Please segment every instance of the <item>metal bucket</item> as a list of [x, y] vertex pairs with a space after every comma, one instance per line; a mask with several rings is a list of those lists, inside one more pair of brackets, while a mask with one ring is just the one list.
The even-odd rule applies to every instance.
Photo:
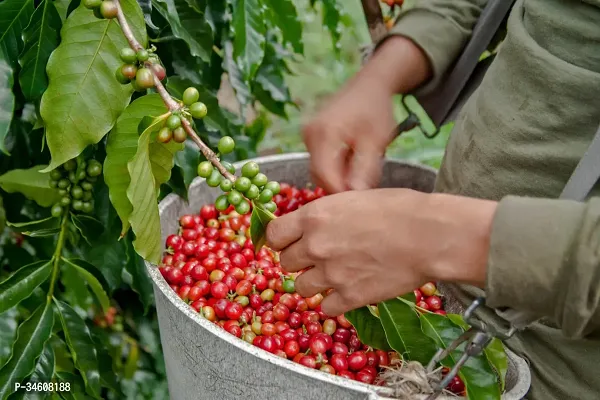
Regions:
[[[342, 400], [386, 399], [384, 389], [313, 370], [263, 351], [231, 335], [199, 315], [173, 292], [159, 272], [157, 266], [145, 263], [153, 281], [162, 345], [166, 365], [170, 399], [177, 400], [217, 399], [222, 400], [262, 400], [266, 398], [281, 400], [313, 400], [317, 399]], [[179, 216], [189, 213], [197, 213], [202, 205], [212, 203], [219, 194], [219, 190], [208, 187], [203, 179], [197, 178], [189, 188], [189, 204], [174, 194], [168, 196], [159, 204], [163, 244], [168, 235], [177, 232]], [[261, 166], [261, 170], [272, 179], [300, 186], [305, 186], [309, 182], [308, 161], [310, 156], [306, 153], [292, 153], [283, 155], [270, 156], [255, 159]], [[386, 160], [381, 187], [402, 187], [427, 192], [432, 192], [436, 174], [435, 170], [423, 166], [396, 161]], [[525, 397], [530, 385], [530, 374], [526, 362], [509, 351], [509, 363], [504, 400], [519, 400]], [[237, 163], [236, 169], [241, 167], [242, 163]]]

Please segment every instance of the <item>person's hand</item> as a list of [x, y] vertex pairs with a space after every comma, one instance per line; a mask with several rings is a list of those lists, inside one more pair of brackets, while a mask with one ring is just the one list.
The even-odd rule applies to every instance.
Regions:
[[309, 268], [296, 279], [296, 291], [306, 298], [330, 289], [335, 290], [322, 302], [322, 310], [326, 315], [335, 316], [368, 304], [372, 304], [408, 293], [428, 281], [437, 280], [466, 283], [480, 286], [484, 285], [490, 230], [496, 206], [496, 202], [438, 194], [426, 194], [405, 189], [377, 189], [365, 191], [342, 193], [321, 198], [270, 222], [267, 226], [267, 245], [280, 253], [281, 266], [285, 271], [296, 272]]
[[338, 193], [349, 189], [360, 190], [377, 187], [380, 180], [383, 158], [386, 148], [395, 137], [394, 132], [396, 125], [393, 116], [392, 95], [410, 90], [425, 81], [430, 73], [427, 59], [418, 47], [409, 40], [401, 37], [392, 37], [380, 47], [369, 62], [346, 87], [333, 97], [325, 107], [307, 124], [303, 127], [303, 139], [311, 156], [310, 168], [313, 181], [330, 193]]

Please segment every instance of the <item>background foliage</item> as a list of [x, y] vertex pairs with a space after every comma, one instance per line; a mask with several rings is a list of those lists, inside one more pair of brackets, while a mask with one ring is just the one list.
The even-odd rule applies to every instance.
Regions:
[[[138, 93], [114, 81], [119, 49], [127, 44], [115, 21], [98, 20], [76, 0], [0, 0], [0, 152], [0, 231], [0, 399], [30, 397], [23, 392], [12, 393], [15, 382], [55, 380], [74, 384], [70, 393], [61, 393], [62, 398], [167, 398], [164, 363], [162, 358], [152, 290], [143, 262], [133, 244], [133, 231], [117, 240], [131, 220], [123, 217], [131, 203], [118, 194], [131, 186], [126, 164], [137, 152], [137, 128], [141, 118], [162, 106], [152, 94]], [[196, 125], [203, 140], [214, 148], [220, 136], [229, 135], [236, 139], [236, 153], [225, 158], [230, 161], [252, 157], [260, 153], [303, 150], [299, 136], [300, 116], [312, 113], [322, 99], [334, 91], [361, 65], [357, 44], [369, 42], [359, 0], [121, 0], [137, 39], [155, 47], [168, 75], [167, 87], [176, 97], [190, 84], [198, 88], [210, 114]], [[89, 215], [67, 213], [63, 218], [52, 218], [49, 208], [59, 197], [56, 189], [50, 187], [47, 171], [79, 155], [78, 165], [93, 157], [104, 164], [104, 174], [94, 182], [94, 211]], [[172, 191], [184, 196], [201, 158], [195, 147], [187, 146], [165, 162], [174, 168], [161, 181], [159, 199]], [[390, 148], [391, 155], [438, 165], [446, 135], [427, 142], [416, 130], [397, 140]], [[134, 144], [127, 148], [127, 133]], [[399, 120], [405, 111], [398, 105]]]

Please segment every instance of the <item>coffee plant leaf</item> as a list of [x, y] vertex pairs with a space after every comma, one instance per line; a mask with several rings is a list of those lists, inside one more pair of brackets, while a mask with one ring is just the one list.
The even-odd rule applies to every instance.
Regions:
[[213, 32], [204, 15], [190, 6], [185, 0], [151, 0], [155, 8], [169, 24], [174, 36], [185, 41], [189, 47], [192, 55], [201, 58], [204, 62], [208, 62], [212, 53], [213, 39]]
[[72, 4], [76, 3], [76, 1], [66, 0], [54, 0], [53, 2], [56, 9], [60, 17], [62, 22], [64, 22], [70, 13], [70, 8]]
[[341, 38], [342, 28], [341, 22], [343, 17], [343, 14], [341, 6], [337, 0], [321, 0], [322, 6], [323, 17], [322, 19], [324, 27], [328, 30], [332, 38], [333, 46], [335, 52], [339, 57], [340, 49], [339, 42]]
[[60, 222], [59, 218], [52, 217], [48, 217], [40, 220], [16, 223], [12, 223], [7, 220], [7, 225], [15, 232], [25, 233], [41, 229], [48, 229], [59, 228]]
[[151, 28], [153, 30], [157, 31], [160, 29], [153, 23], [152, 18], [152, 1], [150, 0], [137, 0], [138, 4], [143, 12], [145, 21], [147, 26]]
[[283, 72], [285, 63], [278, 55], [274, 43], [267, 43], [265, 53], [265, 58], [257, 73], [255, 81], [254, 93], [258, 101], [270, 111], [277, 115], [287, 118], [287, 114], [285, 110], [285, 105], [292, 102], [290, 93], [284, 79]]
[[119, 396], [116, 398], [124, 398], [116, 375], [113, 369], [113, 360], [109, 349], [106, 345], [107, 342], [110, 343], [110, 339], [109, 334], [106, 335], [107, 339], [105, 343], [96, 330], [95, 332], [93, 331], [91, 336], [95, 346], [99, 364], [99, 370], [101, 382], [102, 385], [114, 391]]
[[98, 368], [98, 363], [96, 350], [92, 341], [90, 331], [85, 322], [70, 305], [62, 301], [54, 299], [65, 337], [76, 367], [81, 372], [88, 394], [96, 398], [100, 398], [100, 378]]
[[[460, 370], [459, 375], [465, 384], [467, 391], [467, 395], [469, 399], [486, 400], [499, 400], [501, 397], [500, 385], [498, 383], [498, 378], [484, 354], [474, 357], [470, 357]], [[463, 333], [462, 328], [456, 325], [447, 317], [432, 313], [423, 313], [420, 317], [421, 328], [423, 333], [434, 341], [439, 348], [446, 348]], [[463, 343], [445, 359], [441, 361], [441, 365], [451, 368], [461, 356], [464, 352], [465, 344]]]
[[267, 7], [267, 16], [280, 31], [284, 42], [290, 45], [297, 54], [304, 54], [304, 44], [302, 38], [302, 24], [299, 18], [297, 10], [293, 0], [264, 0], [264, 3]]
[[15, 383], [19, 383], [33, 372], [37, 360], [43, 352], [45, 344], [50, 338], [54, 321], [53, 316], [54, 316], [50, 302], [45, 302], [39, 306], [33, 314], [19, 326], [17, 333], [16, 339], [12, 346], [12, 355], [9, 360], [0, 370], [0, 400], [5, 400], [14, 390]]
[[[167, 112], [167, 108], [158, 94], [150, 94], [137, 99], [130, 104], [119, 118], [113, 130], [109, 133], [106, 148], [107, 154], [104, 164], [104, 179], [109, 189], [109, 197], [122, 222], [122, 236], [126, 233], [130, 227], [129, 220], [133, 207], [127, 195], [127, 189], [130, 185], [131, 179], [127, 165], [130, 160], [135, 156], [138, 149], [138, 141], [140, 137], [138, 128], [143, 118], [148, 115], [161, 115]], [[164, 154], [154, 151], [150, 153], [152, 168], [163, 169], [169, 164], [162, 164]], [[182, 146], [173, 142], [165, 146], [171, 153]], [[156, 170], [152, 174], [157, 175]]]
[[[15, 105], [15, 98], [12, 89], [14, 81], [13, 71], [9, 64], [3, 59], [2, 50], [0, 47], [0, 151], [7, 155], [11, 155], [6, 148], [5, 140], [10, 128]], [[2, 4], [0, 2], [0, 10]]]
[[52, 269], [52, 265], [51, 261], [37, 261], [33, 263], [22, 267], [15, 272], [9, 277], [0, 283], [0, 313], [5, 311], [16, 305], [22, 300], [30, 296], [33, 290], [47, 280], [50, 275]]
[[156, 141], [156, 133], [170, 114], [168, 113], [158, 117], [145, 117], [141, 122], [138, 130], [143, 130], [139, 137], [137, 150], [133, 158], [128, 162], [127, 166], [130, 176], [135, 177], [127, 189], [127, 196], [133, 207], [129, 218], [129, 222], [136, 237], [133, 243], [135, 249], [144, 259], [157, 264], [161, 254], [160, 231], [160, 222], [157, 199], [160, 185], [168, 180], [174, 164], [174, 154], [183, 144], [161, 144]]
[[110, 300], [107, 294], [109, 288], [107, 283], [99, 269], [84, 260], [76, 259], [67, 259], [62, 256], [62, 261], [72, 266], [86, 283], [97, 299], [102, 308], [104, 313], [107, 313], [110, 306]]
[[437, 349], [431, 339], [423, 335], [418, 316], [414, 309], [399, 299], [391, 299], [377, 304], [381, 322], [390, 346], [400, 354], [405, 360], [416, 361], [426, 365], [436, 353]]
[[41, 229], [33, 231], [28, 231], [22, 232], [22, 234], [31, 237], [51, 237], [56, 235], [60, 232], [60, 228], [49, 228], [47, 229]]
[[104, 232], [104, 227], [102, 223], [96, 219], [90, 216], [84, 215], [71, 214], [71, 220], [81, 235], [88, 244], [91, 245], [99, 238], [101, 237]]
[[27, 100], [31, 101], [35, 101], [41, 97], [48, 85], [48, 79], [46, 73], [46, 65], [51, 54], [59, 44], [60, 40], [60, 30], [62, 25], [62, 21], [53, 1], [49, 0], [44, 0], [35, 11], [28, 26], [23, 33], [24, 47], [21, 53], [19, 61], [21, 68], [19, 75], [19, 80], [22, 92]]
[[223, 68], [227, 73], [229, 81], [235, 93], [236, 98], [240, 104], [240, 112], [242, 116], [245, 116], [245, 107], [249, 104], [251, 97], [249, 83], [246, 81], [238, 64], [234, 58], [234, 44], [228, 40], [223, 43], [224, 56], [223, 57]]
[[[61, 31], [61, 43], [51, 55], [46, 68], [49, 80], [49, 84], [41, 99], [40, 112], [46, 126], [46, 139], [52, 158], [48, 171], [79, 155], [87, 146], [98, 143], [112, 127], [129, 102], [133, 89], [131, 85], [122, 85], [115, 78], [115, 70], [122, 65], [119, 55], [120, 49], [129, 46], [115, 18], [110, 20], [96, 18], [92, 11], [81, 5], [66, 20]], [[147, 34], [142, 12], [135, 0], [122, 0], [121, 5], [135, 36], [144, 46], [147, 42]]]
[[265, 52], [265, 37], [267, 30], [265, 23], [265, 18], [262, 5], [259, 0], [235, 0], [234, 5], [232, 27], [234, 36], [233, 47], [233, 58], [240, 67], [246, 81], [251, 81], [255, 76], [257, 71], [263, 60]]
[[0, 313], [0, 365], [4, 365], [11, 355], [11, 347], [16, 337], [18, 325], [17, 319], [18, 317], [18, 311], [16, 307], [14, 307]]
[[182, 98], [184, 90], [189, 87], [195, 87], [198, 91], [200, 95], [198, 101], [203, 102], [207, 107], [208, 113], [201, 121], [207, 129], [220, 132], [220, 136], [238, 136], [241, 127], [234, 127], [234, 125], [220, 105], [216, 93], [200, 85], [195, 84], [189, 80], [178, 76], [174, 76], [169, 78], [167, 86], [172, 95], [178, 98]]
[[371, 313], [371, 311], [366, 307], [362, 307], [348, 312], [347, 311], [344, 315], [354, 327], [361, 342], [375, 349], [387, 351], [391, 351], [392, 349], [389, 343], [382, 325], [380, 319]]
[[67, 392], [60, 392], [61, 395], [64, 400], [75, 400], [86, 399], [90, 397], [85, 393], [85, 384], [82, 379], [80, 375], [73, 373], [75, 372], [61, 371], [57, 371], [56, 376], [58, 382], [70, 382], [70, 390]]
[[[38, 359], [34, 370], [29, 379], [30, 382], [37, 383], [51, 382], [55, 372], [56, 368], [54, 351], [49, 340], [45, 344], [45, 345], [42, 353]], [[44, 396], [39, 396], [40, 399], [44, 398]]]
[[251, 216], [250, 230], [251, 240], [254, 245], [256, 254], [265, 245], [266, 239], [266, 229], [268, 223], [276, 218], [276, 216], [265, 208], [261, 203], [253, 202], [253, 208]]
[[139, 359], [139, 348], [136, 342], [132, 342], [129, 347], [129, 353], [126, 362], [124, 366], [124, 379], [132, 379], [134, 375], [137, 370], [137, 367]]
[[[504, 391], [506, 375], [508, 367], [508, 359], [502, 341], [495, 337], [484, 350], [484, 352], [490, 364], [498, 376], [500, 380], [501, 391]], [[447, 316], [450, 321], [461, 328], [464, 331], [468, 330], [470, 327], [464, 320], [462, 316], [458, 314], [448, 314]]]
[[154, 296], [152, 283], [148, 275], [144, 261], [136, 252], [131, 241], [132, 240], [127, 240], [127, 262], [124, 268], [131, 277], [130, 285], [135, 292], [139, 294], [142, 303], [144, 307], [144, 313], [147, 313], [154, 301]]
[[22, 34], [28, 24], [34, 12], [34, 0], [5, 0], [0, 3], [0, 50], [3, 50], [6, 60], [14, 70], [18, 65], [18, 58], [23, 48], [23, 43]]
[[48, 174], [41, 171], [46, 165], [40, 165], [27, 169], [13, 169], [0, 176], [0, 187], [8, 193], [13, 193], [17, 192], [22, 194], [29, 199], [34, 201], [39, 205], [43, 207], [49, 207], [57, 202], [61, 197], [57, 189], [51, 188], [49, 184], [50, 178]]
[[181, 171], [182, 176], [185, 187], [188, 189], [193, 180], [197, 177], [197, 166], [201, 160], [200, 153], [196, 148], [186, 145], [182, 151], [176, 153], [175, 158], [175, 164]]

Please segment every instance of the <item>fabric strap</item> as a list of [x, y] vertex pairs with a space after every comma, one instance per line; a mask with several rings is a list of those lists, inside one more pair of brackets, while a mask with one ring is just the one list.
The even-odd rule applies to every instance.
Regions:
[[[479, 85], [493, 58], [480, 63], [480, 57], [490, 43], [502, 23], [512, 8], [515, 0], [490, 0], [482, 12], [469, 41], [454, 67], [438, 90], [428, 96], [416, 97], [420, 104], [435, 124], [439, 126], [454, 118], [464, 103]], [[590, 145], [571, 176], [559, 198], [577, 201], [584, 201], [600, 178], [600, 126]], [[512, 309], [505, 309], [496, 313], [518, 330], [523, 329], [540, 319], [540, 316]]]

